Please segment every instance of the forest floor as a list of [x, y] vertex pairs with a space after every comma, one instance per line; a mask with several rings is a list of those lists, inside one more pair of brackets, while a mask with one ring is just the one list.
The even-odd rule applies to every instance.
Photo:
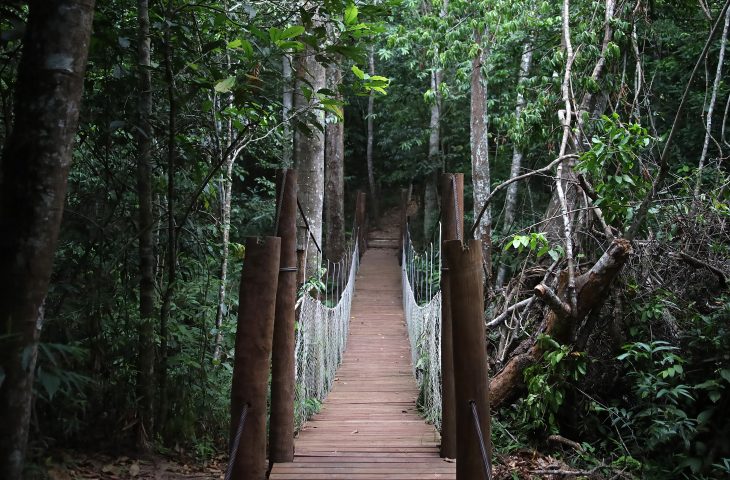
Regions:
[[[67, 450], [58, 450], [46, 455], [42, 470], [47, 473], [29, 477], [29, 480], [45, 478], [52, 480], [130, 480], [138, 479], [161, 480], [223, 480], [227, 462], [227, 455], [220, 453], [208, 461], [178, 455], [170, 456], [156, 454], [136, 455], [132, 454], [116, 456], [102, 453]], [[559, 459], [545, 455], [533, 450], [522, 450], [506, 456], [497, 455], [493, 473], [494, 480], [531, 479], [544, 479], [548, 480], [569, 478], [598, 479], [606, 478], [596, 472], [579, 470], [572, 468]]]

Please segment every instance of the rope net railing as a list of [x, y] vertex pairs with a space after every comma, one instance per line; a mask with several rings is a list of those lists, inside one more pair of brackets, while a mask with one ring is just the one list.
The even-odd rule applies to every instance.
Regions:
[[311, 279], [304, 285], [304, 290], [297, 303], [298, 313], [296, 328], [295, 359], [295, 427], [299, 429], [308, 418], [317, 411], [331, 388], [345, 349], [349, 330], [351, 308], [356, 276], [359, 266], [359, 245], [356, 239], [340, 261], [335, 263], [326, 261], [320, 269], [319, 278]]
[[416, 252], [411, 239], [410, 231], [406, 227], [403, 241], [402, 268], [403, 304], [411, 348], [413, 370], [419, 389], [418, 405], [422, 415], [438, 429], [441, 429], [442, 408], [441, 387], [441, 301], [440, 280], [442, 263], [440, 250], [441, 228], [439, 223], [434, 240], [422, 253]]

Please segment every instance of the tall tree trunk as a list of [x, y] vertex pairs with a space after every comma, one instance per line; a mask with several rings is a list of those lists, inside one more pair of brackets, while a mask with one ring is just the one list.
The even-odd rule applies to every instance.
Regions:
[[[527, 40], [523, 46], [518, 77], [516, 106], [515, 109], [515, 121], [520, 123], [521, 112], [525, 105], [525, 99], [520, 87], [524, 85], [528, 76], [532, 61], [533, 53], [533, 48], [532, 41]], [[503, 232], [505, 236], [512, 230], [515, 218], [518, 188], [517, 181], [508, 186], [505, 201]], [[513, 154], [510, 172], [510, 179], [519, 175], [522, 166], [523, 154], [523, 148], [518, 141], [514, 141]], [[506, 274], [506, 266], [502, 262], [499, 267], [495, 286], [500, 287], [504, 282]]]
[[[379, 208], [377, 191], [374, 174], [373, 157], [374, 129], [374, 104], [375, 92], [370, 91], [368, 100], [367, 121], [367, 135], [366, 156], [368, 175], [369, 192], [370, 194], [369, 202], [371, 206], [371, 210], [375, 219], [379, 219]], [[374, 54], [373, 47], [369, 48], [368, 55], [369, 73], [372, 77], [375, 73]]]
[[47, 292], [64, 204], [68, 172], [77, 125], [94, 8], [94, 0], [31, 0], [29, 14], [16, 87], [14, 112], [15, 124], [5, 146], [0, 167], [0, 261], [4, 272], [0, 277], [0, 326], [2, 333], [0, 344], [0, 478], [7, 480], [21, 480], [29, 431], [33, 385], [39, 338], [44, 318], [43, 305]]
[[[483, 33], [479, 30], [474, 30], [475, 43], [480, 46], [477, 54], [472, 61], [471, 82], [470, 140], [471, 144], [472, 176], [475, 218], [478, 216], [491, 192], [489, 157], [487, 97], [488, 93], [487, 80], [482, 73], [482, 67], [486, 58], [482, 35], [486, 36], [487, 32]], [[474, 237], [482, 241], [483, 255], [487, 273], [491, 278], [491, 207], [488, 206], [477, 227]], [[488, 277], [485, 282], [491, 283]]]
[[[337, 119], [333, 114], [326, 126], [325, 167], [325, 222], [326, 228], [325, 253], [328, 259], [336, 262], [341, 258], [344, 252], [344, 230], [345, 226], [344, 211], [344, 120]], [[336, 99], [342, 101], [342, 95], [337, 91], [342, 82], [342, 72], [338, 64], [333, 64], [327, 68], [327, 80], [329, 89], [336, 92]]]
[[[225, 303], [226, 299], [227, 280], [230, 243], [231, 210], [232, 192], [232, 173], [234, 162], [234, 156], [230, 152], [224, 160], [225, 171], [221, 183], [221, 226], [222, 230], [221, 234], [222, 238], [220, 277], [220, 281], [215, 323], [216, 333], [214, 342], [213, 361], [218, 361], [221, 356], [221, 349], [223, 337], [222, 332], [223, 319], [225, 315], [226, 309]], [[229, 142], [231, 138], [229, 135]]]
[[151, 145], [152, 132], [150, 122], [152, 106], [149, 8], [149, 0], [138, 0], [138, 88], [137, 176], [139, 231], [139, 265], [140, 271], [139, 300], [140, 323], [139, 327], [137, 389], [138, 406], [137, 445], [142, 448], [147, 448], [148, 439], [153, 430], [154, 400], [154, 361], [155, 357], [154, 344], [154, 303], [155, 299], [154, 270], [153, 227]]
[[[160, 432], [165, 426], [168, 408], [167, 371], [169, 328], [172, 298], [174, 294], [176, 278], [177, 243], [175, 221], [175, 203], [176, 134], [177, 106], [175, 95], [176, 90], [173, 71], [172, 36], [170, 24], [169, 23], [165, 33], [164, 43], [165, 73], [169, 106], [167, 146], [167, 244], [167, 283], [160, 312], [160, 344], [158, 385], [160, 393], [157, 418]], [[169, 0], [167, 14], [170, 19], [174, 8], [174, 0]]]
[[[322, 223], [324, 188], [324, 136], [321, 130], [313, 126], [308, 133], [297, 129], [294, 138], [294, 162], [298, 171], [301, 206], [312, 234], [318, 245], [322, 245]], [[296, 57], [296, 69], [297, 85], [294, 101], [296, 110], [311, 108], [317, 105], [316, 95], [312, 95], [311, 101], [307, 101], [302, 92], [302, 88], [311, 88], [315, 93], [325, 87], [325, 68], [316, 59], [312, 48], [308, 48]], [[311, 241], [304, 225], [300, 222], [298, 248], [303, 249], [306, 245], [306, 258], [305, 274], [308, 279], [317, 274], [321, 257], [315, 244]], [[324, 126], [324, 113], [319, 109], [311, 111], [320, 126]]]
[[725, 15], [725, 21], [722, 35], [717, 67], [710, 100], [706, 117], [705, 134], [702, 151], [699, 161], [693, 195], [692, 210], [691, 217], [696, 211], [702, 183], [702, 177], [705, 165], [711, 135], [712, 123], [712, 119], [717, 99], [717, 95], [720, 83], [722, 79], [722, 70], [730, 23], [730, 9], [728, 9]]
[[291, 124], [288, 120], [293, 108], [293, 104], [294, 86], [292, 80], [292, 65], [293, 59], [291, 55], [287, 54], [282, 57], [282, 75], [283, 79], [282, 108], [283, 134], [282, 166], [289, 169], [292, 165], [293, 141], [293, 134]]
[[[431, 73], [431, 87], [434, 97], [433, 103], [431, 106], [431, 111], [429, 127], [428, 160], [429, 168], [433, 169], [432, 173], [428, 174], [425, 180], [424, 199], [424, 221], [423, 225], [424, 231], [424, 241], [428, 242], [432, 235], [435, 227], [438, 204], [437, 186], [439, 165], [438, 165], [440, 154], [440, 134], [441, 112], [441, 96], [439, 90], [443, 73], [441, 69], [435, 66], [434, 69]], [[435, 65], [437, 65], [438, 59], [438, 52], [434, 57]]]
[[[429, 129], [428, 158], [428, 167], [432, 170], [425, 180], [423, 215], [424, 213], [424, 241], [428, 242], [434, 232], [437, 216], [437, 211], [439, 202], [437, 193], [438, 173], [442, 168], [440, 137], [441, 114], [442, 100], [440, 89], [443, 77], [443, 71], [440, 66], [440, 59], [439, 50], [437, 45], [433, 58], [433, 68], [431, 72], [431, 89], [433, 93], [433, 102], [431, 106]], [[448, 14], [448, 0], [443, 0], [439, 14], [439, 19], [444, 20]]]

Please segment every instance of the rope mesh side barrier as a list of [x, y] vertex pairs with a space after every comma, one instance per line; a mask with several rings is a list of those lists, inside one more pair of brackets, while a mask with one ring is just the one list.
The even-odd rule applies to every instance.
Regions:
[[423, 416], [439, 430], [441, 429], [442, 409], [441, 384], [441, 294], [440, 289], [441, 261], [440, 244], [441, 232], [439, 223], [438, 238], [422, 253], [416, 253], [412, 243], [408, 228], [403, 239], [402, 268], [403, 304], [411, 349], [413, 370], [419, 389], [419, 408]]
[[354, 246], [348, 250], [341, 261], [337, 263], [327, 262], [320, 293], [317, 298], [309, 291], [304, 292], [297, 304], [299, 312], [296, 329], [295, 360], [295, 420], [297, 430], [317, 410], [332, 387], [337, 369], [341, 362], [346, 345], [349, 328], [351, 307], [356, 276], [359, 266], [359, 245], [356, 239]]

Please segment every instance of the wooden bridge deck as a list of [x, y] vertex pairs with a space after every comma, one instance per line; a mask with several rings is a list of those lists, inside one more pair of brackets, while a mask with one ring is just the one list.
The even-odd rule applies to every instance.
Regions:
[[400, 480], [455, 479], [455, 465], [439, 458], [440, 439], [437, 431], [420, 418], [415, 406], [418, 390], [412, 374], [410, 349], [402, 306], [400, 272], [395, 249], [397, 242], [386, 240], [372, 240], [370, 248], [363, 257], [356, 284], [351, 317], [351, 328], [346, 352], [333, 388], [318, 414], [308, 422], [297, 438], [294, 462], [273, 465], [270, 480], [314, 480], [327, 479], [360, 480], [393, 479]]

